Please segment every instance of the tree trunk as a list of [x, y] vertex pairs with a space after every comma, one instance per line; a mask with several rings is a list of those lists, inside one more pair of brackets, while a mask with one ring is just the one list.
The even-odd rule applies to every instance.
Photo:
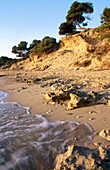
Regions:
[[76, 29], [81, 29], [86, 30], [86, 28], [80, 26], [78, 22], [78, 21], [75, 20], [75, 21], [79, 27], [79, 28]]

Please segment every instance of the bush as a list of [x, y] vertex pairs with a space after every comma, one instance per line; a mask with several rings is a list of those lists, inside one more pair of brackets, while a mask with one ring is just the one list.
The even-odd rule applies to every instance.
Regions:
[[101, 40], [105, 39], [106, 38], [110, 38], [110, 23], [106, 23], [102, 25], [98, 28], [96, 30], [95, 28], [96, 35], [96, 39]]
[[55, 38], [52, 38], [48, 36], [45, 37], [41, 40], [43, 41], [41, 41], [34, 46], [32, 50], [33, 53], [35, 54], [42, 55], [44, 53], [48, 54], [49, 52], [53, 51], [55, 47], [57, 44], [57, 43]]
[[6, 65], [10, 66], [15, 63], [21, 60], [9, 58], [4, 56], [1, 57], [0, 58], [0, 66], [8, 66]]

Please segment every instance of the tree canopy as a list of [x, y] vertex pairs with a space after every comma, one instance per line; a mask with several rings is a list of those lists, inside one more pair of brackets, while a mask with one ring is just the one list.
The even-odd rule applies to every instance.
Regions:
[[101, 16], [101, 23], [109, 23], [110, 21], [110, 8], [104, 8], [103, 13]]
[[6, 65], [10, 66], [14, 63], [17, 62], [17, 59], [8, 58], [7, 56], [1, 56], [0, 59], [0, 68], [2, 66], [6, 66]]
[[[91, 20], [90, 19], [89, 15], [85, 16], [87, 15], [83, 15], [85, 14], [89, 14], [93, 12], [93, 4], [88, 2], [84, 3], [85, 2], [81, 3], [78, 3], [80, 2], [75, 1], [71, 6], [66, 17], [66, 21], [65, 23], [61, 23], [60, 27], [59, 28], [59, 34], [63, 35], [64, 34], [68, 33], [73, 32], [79, 28], [76, 28], [77, 25], [80, 29], [84, 29], [86, 28], [82, 28], [81, 25], [82, 24], [83, 26], [87, 26], [88, 23], [84, 21], [87, 19], [87, 20]], [[73, 24], [73, 28], [72, 26]]]
[[44, 53], [48, 53], [53, 50], [54, 50], [54, 49], [57, 45], [56, 39], [48, 36], [44, 37], [42, 40], [38, 40], [34, 39], [31, 44], [30, 44], [28, 48], [27, 49], [27, 44], [29, 44], [25, 41], [21, 41], [17, 46], [13, 46], [12, 49], [12, 53], [17, 54], [16, 56], [19, 57], [24, 58], [22, 59], [29, 57], [30, 52], [31, 53], [38, 54], [39, 56], [43, 54]]
[[75, 24], [74, 26], [71, 22], [70, 24], [65, 22], [61, 23], [61, 24], [59, 28], [59, 34], [61, 35], [65, 35], [66, 33], [70, 33], [74, 30], [72, 29], [76, 30]]
[[41, 40], [43, 41], [36, 41], [36, 45], [33, 47], [32, 52], [35, 53], [39, 54], [39, 55], [43, 53], [47, 53], [51, 51], [52, 51], [52, 50], [57, 43], [56, 44], [56, 39], [48, 36], [45, 37]]
[[13, 46], [12, 49], [12, 53], [17, 54], [18, 54], [17, 57], [20, 57], [25, 58], [27, 55], [28, 50], [27, 45], [28, 43], [26, 41], [22, 41], [17, 45], [19, 46]]

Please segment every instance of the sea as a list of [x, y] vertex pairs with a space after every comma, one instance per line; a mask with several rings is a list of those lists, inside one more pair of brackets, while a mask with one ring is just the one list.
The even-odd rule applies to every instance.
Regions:
[[55, 163], [55, 159], [58, 154], [64, 153], [67, 149], [69, 145], [78, 145], [85, 146], [90, 143], [93, 137], [93, 130], [88, 124], [71, 121], [61, 121], [49, 122], [44, 116], [30, 113], [29, 108], [26, 108], [15, 102], [6, 102], [5, 99], [9, 94], [5, 92], [0, 91], [0, 170], [50, 170], [54, 169]]

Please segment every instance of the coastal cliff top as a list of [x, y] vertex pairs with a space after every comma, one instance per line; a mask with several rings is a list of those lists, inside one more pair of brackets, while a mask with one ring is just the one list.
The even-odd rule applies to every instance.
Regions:
[[69, 35], [61, 38], [60, 41], [59, 49], [55, 50], [54, 51], [47, 54], [43, 54], [42, 56], [38, 57], [38, 55], [32, 54], [30, 54], [30, 57], [25, 60], [23, 60], [12, 65], [10, 69], [15, 70], [23, 69], [24, 70], [32, 70], [43, 71], [48, 69], [49, 70], [74, 70], [78, 69], [101, 70], [110, 69], [110, 29], [106, 29], [105, 33], [104, 31], [99, 31], [99, 26], [98, 28], [88, 29], [80, 33], [73, 35]]

